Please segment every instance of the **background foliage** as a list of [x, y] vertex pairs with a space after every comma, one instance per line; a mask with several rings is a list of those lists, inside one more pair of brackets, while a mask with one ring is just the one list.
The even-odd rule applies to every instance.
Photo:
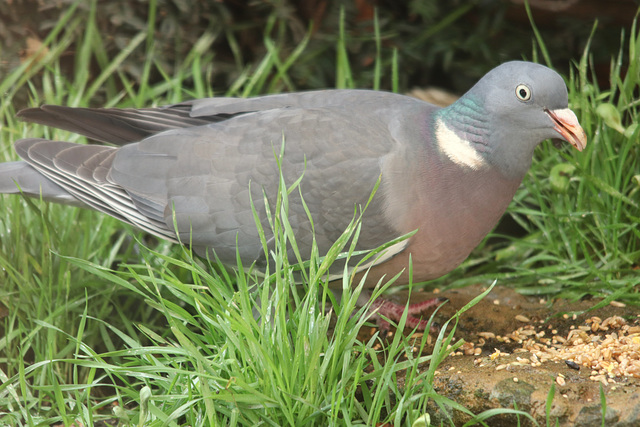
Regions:
[[[91, 60], [89, 79], [95, 78], [110, 59], [131, 46], [129, 41], [152, 26], [153, 37], [137, 45], [117, 69], [135, 83], [161, 80], [161, 73], [154, 69], [148, 77], [145, 64], [149, 57], [149, 44], [153, 44], [153, 61], [166, 73], [173, 74], [186, 59], [193, 47], [200, 44], [203, 57], [200, 63], [216, 94], [226, 93], [247, 69], [256, 69], [269, 47], [262, 42], [268, 36], [282, 57], [288, 57], [302, 42], [307, 45], [288, 72], [288, 80], [268, 89], [272, 91], [316, 89], [336, 86], [336, 45], [343, 25], [344, 42], [349, 55], [354, 87], [371, 87], [377, 47], [372, 21], [376, 12], [379, 26], [382, 76], [390, 76], [392, 52], [397, 51], [400, 89], [404, 91], [416, 86], [437, 85], [461, 94], [487, 71], [503, 61], [531, 57], [531, 28], [522, 2], [502, 0], [455, 0], [444, 2], [436, 0], [416, 0], [401, 2], [390, 0], [297, 0], [210, 1], [188, 0], [101, 1], [95, 19], [95, 31], [102, 35], [101, 45], [102, 53]], [[568, 72], [570, 60], [580, 58], [590, 35], [593, 19], [599, 20], [598, 37], [592, 40], [590, 51], [605, 83], [610, 58], [619, 48], [621, 27], [630, 27], [636, 8], [635, 2], [626, 0], [562, 2], [532, 1], [532, 11], [553, 62], [561, 73]], [[91, 2], [71, 0], [44, 2], [37, 0], [13, 0], [0, 3], [0, 38], [3, 42], [0, 52], [0, 71], [15, 68], [20, 60], [32, 54], [71, 6], [77, 8], [79, 17], [91, 14]], [[121, 87], [115, 79], [108, 79], [91, 100], [93, 105], [103, 105], [106, 99], [111, 99]], [[70, 74], [77, 59], [77, 43], [71, 42], [61, 55], [62, 71]], [[391, 89], [390, 79], [382, 79], [382, 89]], [[182, 83], [187, 87], [194, 84], [187, 79]], [[79, 26], [76, 31], [81, 33], [87, 29]]]

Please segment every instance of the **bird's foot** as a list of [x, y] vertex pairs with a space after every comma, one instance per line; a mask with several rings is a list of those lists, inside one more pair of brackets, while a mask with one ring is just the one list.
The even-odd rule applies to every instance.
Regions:
[[[416, 329], [420, 331], [425, 331], [429, 325], [428, 321], [415, 316], [423, 311], [437, 306], [445, 301], [445, 299], [439, 298], [433, 298], [420, 302], [407, 305], [395, 303], [386, 299], [380, 297], [372, 302], [369, 311], [373, 313], [372, 318], [381, 330], [386, 331], [390, 330], [390, 324], [386, 319], [397, 322], [399, 322], [404, 313], [405, 309], [408, 311], [405, 324], [405, 328]], [[432, 323], [429, 329], [431, 332], [438, 333], [439, 327]]]

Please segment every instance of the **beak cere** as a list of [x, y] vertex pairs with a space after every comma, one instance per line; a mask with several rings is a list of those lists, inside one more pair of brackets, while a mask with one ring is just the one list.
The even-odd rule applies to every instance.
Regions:
[[587, 138], [584, 131], [580, 125], [576, 116], [569, 108], [565, 109], [552, 110], [544, 109], [545, 113], [550, 117], [554, 124], [554, 128], [563, 138], [577, 149], [581, 151], [587, 146]]

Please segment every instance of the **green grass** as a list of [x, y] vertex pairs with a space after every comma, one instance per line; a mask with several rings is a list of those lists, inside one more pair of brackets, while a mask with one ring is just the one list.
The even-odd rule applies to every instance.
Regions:
[[[282, 183], [279, 202], [270, 223], [278, 242], [274, 250], [276, 267], [261, 279], [246, 265], [229, 272], [192, 257], [188, 249], [152, 240], [104, 215], [11, 196], [0, 199], [0, 301], [6, 309], [0, 341], [0, 422], [4, 425], [94, 424], [102, 420], [123, 425], [373, 425], [380, 423], [410, 426], [422, 422], [429, 401], [448, 410], [470, 411], [434, 392], [433, 377], [438, 364], [460, 343], [453, 342], [455, 319], [444, 325], [431, 356], [411, 349], [425, 344], [397, 333], [389, 343], [376, 336], [363, 343], [355, 335], [365, 320], [353, 314], [360, 289], [348, 286], [350, 277], [344, 277], [344, 297], [336, 303], [322, 281], [323, 271], [360, 229], [358, 217], [326, 257], [316, 252], [303, 269], [301, 288], [293, 285], [294, 269], [280, 251], [296, 245], [287, 223], [287, 197], [297, 183]], [[640, 245], [638, 195], [640, 176], [637, 118], [638, 103], [634, 100], [640, 73], [640, 40], [634, 28], [611, 67], [612, 89], [601, 90], [589, 74], [588, 48], [568, 79], [571, 105], [589, 135], [589, 145], [583, 154], [545, 144], [537, 150], [535, 163], [508, 212], [526, 230], [526, 237], [486, 241], [462, 267], [436, 283], [455, 287], [480, 282], [514, 286], [525, 293], [572, 298], [593, 295], [636, 304]], [[76, 135], [16, 122], [13, 100], [26, 92], [34, 104], [87, 105], [99, 94], [110, 107], [155, 105], [214, 95], [207, 76], [216, 63], [208, 50], [212, 37], [206, 32], [181, 64], [171, 71], [161, 67], [154, 45], [152, 24], [132, 40], [119, 57], [104, 58], [101, 38], [95, 26], [95, 8], [87, 17], [71, 9], [52, 31], [45, 57], [19, 68], [0, 81], [1, 105], [0, 160], [15, 160], [10, 142], [26, 135], [80, 141]], [[285, 56], [274, 41], [265, 36], [265, 58], [254, 68], [243, 69], [226, 95], [244, 96], [295, 89], [287, 74], [305, 49], [306, 41]], [[147, 50], [144, 79], [138, 84], [118, 70], [123, 58], [136, 47]], [[336, 88], [353, 86], [344, 32], [336, 47]], [[76, 52], [73, 74], [63, 74], [59, 55], [73, 45]], [[379, 88], [381, 79], [392, 79], [392, 87], [398, 87], [397, 66], [392, 77], [376, 71], [370, 86]], [[478, 414], [470, 426], [498, 413], [520, 413], [507, 408]], [[87, 75], [90, 61], [98, 61], [103, 72], [96, 76]], [[164, 77], [158, 84], [147, 79], [153, 70]], [[378, 43], [377, 65], [391, 58], [383, 58]], [[327, 308], [335, 312], [335, 324], [331, 326]], [[254, 307], [263, 315], [255, 321]], [[620, 65], [628, 65], [624, 78]]]

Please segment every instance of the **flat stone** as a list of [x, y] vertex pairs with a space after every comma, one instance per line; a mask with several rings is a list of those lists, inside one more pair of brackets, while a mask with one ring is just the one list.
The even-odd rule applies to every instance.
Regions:
[[[609, 427], [640, 427], [640, 379], [626, 377], [605, 385], [590, 379], [591, 370], [585, 367], [576, 370], [562, 361], [549, 361], [537, 366], [519, 364], [517, 358], [528, 359], [533, 355], [527, 352], [515, 352], [521, 344], [500, 342], [488, 338], [479, 355], [450, 356], [442, 362], [435, 377], [434, 388], [437, 393], [454, 401], [475, 414], [491, 409], [502, 408], [517, 409], [528, 413], [541, 425], [547, 425], [546, 403], [553, 386], [555, 391], [549, 414], [550, 425], [563, 427], [576, 426], [602, 426], [602, 416], [600, 390], [602, 386], [606, 400], [605, 425]], [[455, 336], [469, 342], [478, 343], [480, 332], [491, 332], [498, 336], [508, 335], [518, 327], [517, 315], [525, 316], [545, 329], [550, 325], [565, 337], [570, 328], [585, 324], [585, 320], [593, 316], [604, 319], [613, 315], [622, 316], [631, 324], [637, 319], [637, 308], [607, 306], [587, 312], [598, 300], [571, 302], [560, 300], [550, 306], [539, 302], [538, 298], [527, 297], [505, 287], [495, 287], [489, 295], [461, 316]], [[435, 320], [443, 325], [461, 307], [483, 291], [481, 286], [472, 286], [440, 293], [436, 296], [449, 300], [438, 312]], [[444, 411], [430, 401], [428, 408], [433, 425], [451, 425], [462, 425], [471, 419], [471, 415], [448, 408]], [[529, 419], [506, 414], [489, 418], [484, 422], [493, 427], [512, 427], [519, 422], [521, 426], [533, 425]], [[425, 292], [414, 292], [410, 300], [415, 303], [436, 295]], [[564, 318], [560, 315], [565, 312], [585, 312], [582, 316]], [[406, 295], [394, 294], [398, 302], [406, 302]], [[494, 358], [490, 357], [497, 349], [504, 355]], [[562, 377], [565, 383], [557, 382], [557, 377]]]

